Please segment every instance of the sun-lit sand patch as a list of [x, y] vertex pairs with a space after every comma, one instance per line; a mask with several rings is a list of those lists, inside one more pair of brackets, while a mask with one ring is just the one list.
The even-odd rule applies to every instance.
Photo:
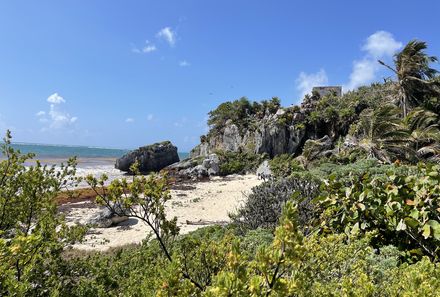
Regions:
[[[209, 181], [193, 183], [185, 183], [175, 186], [171, 193], [172, 199], [167, 202], [167, 215], [169, 219], [177, 215], [178, 221], [178, 225], [181, 229], [181, 234], [187, 233], [196, 229], [208, 225], [203, 222], [225, 222], [229, 221], [228, 213], [234, 212], [237, 208], [246, 198], [246, 194], [249, 194], [251, 189], [262, 182], [254, 175], [235, 175], [222, 178], [218, 177], [213, 178]], [[107, 228], [94, 228], [90, 229], [83, 243], [74, 245], [74, 248], [85, 250], [106, 250], [110, 248], [128, 244], [139, 243], [146, 238], [151, 230], [145, 224], [137, 219], [131, 218], [129, 220], [119, 224], [118, 226]], [[83, 201], [79, 202], [63, 204], [62, 208], [67, 220], [71, 224], [80, 223], [84, 224], [88, 219], [96, 214], [99, 210], [99, 206], [97, 206], [91, 201]]]

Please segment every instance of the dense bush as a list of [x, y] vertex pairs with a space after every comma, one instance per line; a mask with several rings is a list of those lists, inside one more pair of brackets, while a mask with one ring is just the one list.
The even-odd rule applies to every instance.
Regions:
[[326, 188], [326, 192], [322, 193], [318, 201], [322, 210], [321, 223], [323, 232], [331, 231], [355, 233], [373, 230], [378, 232], [376, 240], [380, 245], [387, 244], [393, 244], [408, 252], [408, 256], [428, 255], [435, 261], [439, 257], [440, 224], [440, 202], [439, 198], [440, 192], [440, 178], [439, 171], [440, 167], [428, 164], [419, 164], [417, 169], [395, 165], [384, 175], [373, 175], [369, 172], [359, 175], [350, 175], [348, 180], [343, 182], [331, 176]]
[[23, 155], [10, 146], [11, 135], [8, 131], [1, 149], [1, 154], [6, 158], [0, 162], [0, 296], [14, 295], [25, 296], [47, 294], [48, 288], [60, 286], [58, 279], [58, 263], [62, 250], [71, 243], [80, 239], [84, 232], [84, 228], [67, 226], [62, 216], [58, 213], [55, 198], [60, 190], [76, 180], [72, 177], [75, 173], [75, 160], [70, 160], [67, 166], [63, 166], [58, 170], [53, 167], [43, 166], [37, 161], [35, 165], [26, 167], [25, 162], [32, 158], [32, 154]]
[[259, 228], [267, 228], [274, 229], [278, 222], [284, 204], [289, 200], [294, 199], [298, 205], [299, 223], [304, 232], [308, 233], [308, 228], [315, 216], [314, 205], [309, 202], [318, 195], [320, 181], [315, 179], [296, 177], [292, 177], [283, 179], [267, 181], [260, 185], [253, 188], [247, 199], [242, 207], [238, 209], [236, 214], [231, 215], [234, 223], [238, 225], [240, 230], [253, 230]]
[[291, 174], [295, 172], [304, 171], [304, 167], [295, 159], [293, 155], [286, 154], [283, 154], [276, 156], [272, 159], [269, 162], [270, 168], [272, 172], [273, 175], [277, 178], [290, 176]]
[[247, 152], [236, 152], [220, 151], [215, 152], [219, 156], [220, 162], [220, 175], [225, 176], [231, 174], [244, 174], [248, 172], [254, 172], [261, 163], [265, 158], [266, 156]]
[[251, 102], [245, 97], [232, 101], [228, 101], [221, 104], [215, 109], [209, 112], [208, 124], [211, 127], [210, 134], [220, 132], [225, 126], [227, 121], [231, 121], [233, 124], [237, 125], [240, 130], [247, 128], [254, 122], [259, 119], [263, 118], [266, 113], [273, 114], [280, 108], [280, 100], [276, 97], [274, 97], [270, 100], [264, 100], [260, 102]]

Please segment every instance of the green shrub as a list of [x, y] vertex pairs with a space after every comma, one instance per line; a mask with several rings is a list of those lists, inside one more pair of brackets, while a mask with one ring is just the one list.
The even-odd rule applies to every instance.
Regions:
[[26, 167], [25, 163], [33, 154], [24, 155], [10, 146], [11, 136], [9, 130], [1, 147], [1, 154], [5, 159], [0, 162], [0, 296], [18, 296], [43, 295], [50, 290], [56, 290], [59, 285], [58, 280], [60, 255], [63, 248], [81, 238], [85, 230], [81, 227], [67, 227], [63, 217], [58, 213], [55, 199], [60, 191], [76, 181], [74, 177], [76, 163], [74, 159], [69, 160], [66, 166], [62, 165], [60, 170], [56, 170], [55, 166], [48, 167], [37, 161], [35, 165]]
[[231, 215], [232, 220], [238, 226], [241, 231], [250, 230], [254, 230], [260, 228], [267, 228], [274, 229], [278, 222], [283, 207], [286, 202], [293, 199], [298, 204], [299, 222], [301, 227], [307, 233], [308, 228], [315, 217], [314, 205], [309, 202], [319, 194], [319, 190], [320, 180], [296, 177], [291, 177], [283, 179], [267, 181], [258, 186], [254, 187], [251, 194], [247, 198], [243, 206], [237, 210], [237, 213]]
[[372, 175], [368, 171], [360, 175], [351, 174], [348, 179], [343, 182], [333, 176], [328, 183], [318, 202], [322, 211], [321, 222], [323, 232], [331, 231], [355, 233], [375, 230], [379, 233], [376, 240], [380, 245], [393, 244], [401, 248], [411, 256], [427, 255], [436, 261], [440, 253], [438, 247], [440, 239], [440, 220], [438, 215], [440, 208], [440, 184], [439, 165], [419, 164], [417, 171], [413, 168], [395, 165], [384, 175]]
[[209, 134], [215, 134], [220, 132], [226, 126], [226, 122], [230, 121], [238, 127], [240, 131], [250, 127], [259, 119], [263, 118], [266, 113], [275, 114], [280, 107], [280, 100], [276, 97], [274, 97], [270, 100], [264, 100], [260, 102], [251, 102], [245, 97], [240, 98], [240, 99], [232, 101], [228, 101], [221, 104], [215, 109], [209, 112], [208, 124], [211, 128]]
[[232, 174], [243, 174], [249, 171], [255, 171], [257, 168], [266, 157], [265, 155], [262, 155], [245, 152], [235, 152], [221, 151], [217, 151], [220, 161], [220, 175], [224, 176]]
[[291, 155], [287, 154], [284, 154], [276, 156], [274, 158], [269, 161], [270, 168], [272, 172], [273, 175], [278, 178], [281, 177], [285, 177], [290, 176], [293, 172], [304, 171], [304, 167]]

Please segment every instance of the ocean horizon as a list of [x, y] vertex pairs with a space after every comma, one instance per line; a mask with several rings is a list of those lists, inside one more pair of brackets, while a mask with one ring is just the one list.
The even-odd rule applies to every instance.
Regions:
[[[114, 160], [133, 150], [130, 149], [124, 149], [100, 147], [91, 146], [69, 145], [39, 144], [31, 143], [12, 143], [10, 146], [24, 154], [31, 153], [35, 154], [34, 160], [40, 160], [44, 163], [51, 164], [56, 164], [66, 160], [71, 157], [77, 156], [79, 166], [84, 165], [84, 166], [103, 165], [114, 165]], [[190, 153], [184, 152], [178, 152], [180, 160], [182, 160], [188, 157]], [[2, 156], [0, 152], [0, 159]]]

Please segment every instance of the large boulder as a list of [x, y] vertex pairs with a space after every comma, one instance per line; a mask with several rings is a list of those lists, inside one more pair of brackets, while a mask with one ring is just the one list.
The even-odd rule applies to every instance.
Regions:
[[99, 211], [93, 216], [87, 220], [86, 225], [88, 225], [99, 228], [107, 228], [118, 224], [127, 220], [128, 220], [128, 210], [122, 208], [114, 204], [111, 204], [112, 209], [105, 207], [101, 207]]
[[177, 147], [173, 145], [170, 141], [165, 141], [163, 142], [141, 147], [135, 150], [128, 153], [116, 161], [115, 168], [126, 172], [130, 172], [130, 166], [137, 161], [139, 162], [139, 171], [143, 173], [154, 171], [159, 171], [167, 166], [180, 161], [177, 151]]

